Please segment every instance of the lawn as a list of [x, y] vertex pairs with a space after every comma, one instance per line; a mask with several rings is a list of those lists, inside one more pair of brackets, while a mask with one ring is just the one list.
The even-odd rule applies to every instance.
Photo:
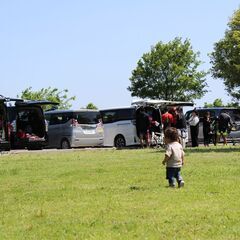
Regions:
[[185, 182], [185, 187], [181, 189], [175, 189], [167, 188], [167, 182], [165, 178], [165, 168], [161, 164], [165, 152], [159, 149], [115, 150], [85, 150], [23, 153], [19, 154], [0, 154], [0, 239], [105, 239], [185, 239], [214, 239], [219, 240], [240, 239], [240, 147], [222, 147], [186, 149], [186, 163], [182, 171]]

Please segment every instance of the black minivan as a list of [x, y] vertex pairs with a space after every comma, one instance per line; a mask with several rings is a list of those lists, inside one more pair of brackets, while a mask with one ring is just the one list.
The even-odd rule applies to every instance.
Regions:
[[7, 108], [5, 104], [6, 99], [4, 97], [0, 96], [0, 150], [10, 150], [10, 133], [8, 123], [7, 112]]
[[42, 105], [55, 104], [55, 103], [48, 101], [35, 101], [18, 99], [2, 98], [1, 101], [1, 106], [3, 110], [4, 114], [3, 113], [4, 119], [3, 124], [5, 131], [3, 136], [5, 141], [0, 141], [0, 148], [5, 150], [14, 149], [20, 149], [25, 148], [33, 150], [34, 149], [41, 149], [47, 145], [47, 130], [48, 130], [43, 111]]

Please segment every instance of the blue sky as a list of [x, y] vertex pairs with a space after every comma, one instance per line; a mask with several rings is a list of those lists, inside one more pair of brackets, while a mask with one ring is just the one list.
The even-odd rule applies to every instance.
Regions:
[[[95, 0], [86, 1], [76, 0], [0, 0], [0, 79], [1, 83], [0, 94], [14, 97], [30, 86], [35, 90], [51, 86], [60, 89], [69, 89], [69, 97], [74, 95], [78, 98], [73, 103], [73, 108], [84, 107], [91, 101], [100, 108], [129, 105], [133, 99], [127, 88], [130, 84], [129, 78], [138, 61], [144, 53], [150, 51], [150, 47], [159, 41], [168, 42], [176, 37], [189, 38], [195, 51], [200, 51], [200, 58], [204, 63], [201, 68], [207, 71], [210, 67], [208, 55], [213, 49], [213, 44], [223, 37], [229, 20], [233, 13], [240, 5], [239, 1], [233, 0], [203, 0], [199, 1], [185, 0], [171, 0], [167, 1], [159, 0], [121, 0], [116, 1], [104, 0], [99, 1]], [[230, 101], [220, 80], [213, 80], [210, 75], [207, 80], [210, 92], [201, 99], [195, 101], [198, 106], [202, 106], [204, 102], [211, 102], [217, 98], [222, 98], [225, 103]]]

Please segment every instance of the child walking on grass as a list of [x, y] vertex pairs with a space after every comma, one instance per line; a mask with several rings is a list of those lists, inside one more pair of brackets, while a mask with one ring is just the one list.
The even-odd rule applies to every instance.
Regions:
[[184, 186], [184, 182], [182, 177], [180, 173], [182, 165], [184, 164], [184, 152], [182, 146], [179, 142], [179, 137], [178, 132], [176, 128], [170, 127], [171, 128], [167, 128], [164, 135], [165, 137], [166, 148], [165, 157], [161, 164], [165, 165], [166, 163], [166, 179], [168, 179], [169, 185], [169, 187], [174, 187], [176, 186], [175, 181], [176, 178], [178, 185], [179, 188]]

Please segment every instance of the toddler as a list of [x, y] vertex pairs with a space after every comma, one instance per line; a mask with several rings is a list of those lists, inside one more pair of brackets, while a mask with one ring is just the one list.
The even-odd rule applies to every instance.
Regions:
[[179, 188], [184, 186], [184, 182], [182, 177], [180, 173], [182, 165], [184, 164], [184, 152], [182, 146], [179, 142], [179, 137], [178, 132], [176, 128], [170, 127], [171, 128], [167, 128], [164, 135], [165, 137], [166, 148], [165, 157], [161, 164], [165, 165], [166, 163], [166, 179], [168, 179], [169, 185], [169, 187], [174, 187], [176, 186], [175, 181], [176, 178], [178, 185]]

